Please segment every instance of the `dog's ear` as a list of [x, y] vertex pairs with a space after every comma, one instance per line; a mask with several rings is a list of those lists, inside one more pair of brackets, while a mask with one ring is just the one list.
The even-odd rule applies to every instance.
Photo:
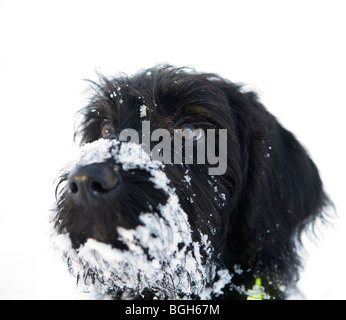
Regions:
[[279, 123], [259, 102], [255, 94], [238, 92], [234, 94], [234, 86], [230, 92], [224, 88], [234, 117], [239, 118], [235, 122], [242, 155], [242, 188], [237, 207], [230, 213], [235, 219], [230, 228], [227, 243], [227, 259], [229, 263], [240, 263], [254, 275], [262, 277], [278, 287], [282, 285], [286, 285], [297, 279], [300, 262], [297, 247], [300, 241], [300, 235], [304, 228], [318, 217], [322, 217], [323, 209], [328, 203], [317, 168], [310, 158], [306, 151], [291, 133], [282, 127]]

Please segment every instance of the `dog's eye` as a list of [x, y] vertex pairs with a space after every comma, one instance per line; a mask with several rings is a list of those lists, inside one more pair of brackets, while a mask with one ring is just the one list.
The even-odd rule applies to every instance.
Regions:
[[101, 129], [101, 137], [103, 138], [107, 138], [113, 134], [115, 130], [114, 127], [110, 121], [108, 121], [104, 123]]
[[181, 135], [187, 140], [191, 140], [196, 141], [200, 139], [200, 138], [204, 136], [204, 131], [200, 128], [198, 128], [193, 125], [187, 124], [183, 124], [185, 125], [180, 126], [180, 128], [182, 131]]

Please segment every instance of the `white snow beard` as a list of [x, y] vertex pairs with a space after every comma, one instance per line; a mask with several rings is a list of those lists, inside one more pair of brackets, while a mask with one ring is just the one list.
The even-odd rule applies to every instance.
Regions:
[[122, 298], [127, 298], [135, 295], [140, 297], [143, 290], [148, 289], [156, 294], [156, 298], [161, 299], [165, 298], [172, 299], [194, 295], [200, 295], [206, 285], [214, 278], [216, 267], [210, 264], [203, 265], [200, 252], [201, 248], [211, 256], [213, 251], [206, 235], [201, 235], [202, 243], [193, 242], [191, 235], [191, 230], [187, 215], [181, 207], [174, 188], [169, 187], [169, 181], [165, 173], [161, 170], [163, 165], [159, 162], [151, 160], [149, 155], [143, 152], [140, 145], [131, 143], [121, 144], [117, 141], [101, 139], [81, 148], [79, 157], [74, 165], [81, 166], [93, 163], [103, 162], [108, 159], [113, 158], [117, 163], [121, 163], [124, 170], [129, 170], [137, 168], [150, 172], [155, 188], [164, 190], [168, 196], [168, 200], [166, 204], [159, 206], [159, 212], [142, 212], [139, 217], [142, 224], [133, 229], [117, 228], [120, 240], [128, 246], [129, 250], [122, 250], [115, 248], [110, 245], [90, 239], [77, 250], [73, 249], [68, 234], [57, 235], [55, 241], [56, 247], [61, 250], [71, 272], [85, 284], [94, 286], [97, 291], [103, 294], [110, 292], [123, 292]]

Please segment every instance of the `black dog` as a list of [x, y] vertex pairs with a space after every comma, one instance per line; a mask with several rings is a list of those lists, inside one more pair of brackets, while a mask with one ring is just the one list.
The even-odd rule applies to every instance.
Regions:
[[[100, 84], [93, 83], [97, 93], [82, 112], [84, 119], [78, 132], [83, 144], [78, 157], [62, 176], [57, 189], [57, 204], [53, 221], [57, 235], [56, 242], [61, 249], [70, 269], [80, 282], [93, 285], [98, 291], [114, 298], [153, 299], [284, 298], [287, 290], [297, 281], [300, 261], [297, 251], [300, 235], [304, 228], [318, 217], [323, 219], [323, 209], [328, 203], [317, 169], [304, 149], [290, 132], [284, 129], [272, 115], [268, 113], [252, 92], [242, 92], [242, 87], [212, 74], [200, 74], [167, 66], [153, 68], [130, 78], [125, 76], [109, 80], [102, 76]], [[176, 135], [182, 132], [181, 128], [185, 134], [180, 147], [163, 150], [167, 139], [174, 144]], [[213, 153], [219, 164], [207, 158], [205, 163], [196, 160], [199, 145], [207, 154]], [[193, 154], [187, 162], [187, 143], [192, 144]], [[214, 145], [208, 144], [207, 133], [215, 133]], [[180, 149], [182, 157], [178, 162], [172, 160]], [[221, 168], [221, 155], [226, 155], [225, 169]], [[154, 152], [159, 159], [165, 159], [164, 163], [152, 159]], [[156, 129], [164, 129], [160, 137], [154, 134]], [[221, 129], [226, 129], [226, 136], [221, 140]], [[211, 168], [218, 169], [222, 171], [212, 174]]]

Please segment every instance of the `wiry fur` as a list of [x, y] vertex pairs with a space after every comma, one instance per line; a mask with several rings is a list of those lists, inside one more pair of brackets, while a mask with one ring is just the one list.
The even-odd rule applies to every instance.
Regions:
[[[283, 128], [277, 120], [262, 106], [254, 92], [243, 93], [240, 86], [212, 74], [201, 74], [171, 67], [157, 67], [130, 77], [124, 76], [111, 79], [101, 78], [99, 84], [93, 83], [96, 93], [86, 108], [82, 110], [83, 121], [77, 134], [81, 139], [82, 144], [97, 141], [101, 138], [101, 128], [105, 120], [110, 121], [116, 130], [108, 139], [116, 139], [121, 130], [131, 128], [141, 132], [140, 106], [145, 104], [147, 112], [146, 119], [150, 121], [151, 129], [164, 128], [171, 131], [187, 123], [203, 129], [227, 129], [227, 170], [225, 174], [213, 177], [208, 175], [208, 165], [166, 165], [160, 169], [169, 180], [169, 186], [178, 198], [182, 209], [187, 214], [191, 235], [191, 247], [194, 242], [201, 244], [201, 264], [211, 267], [212, 279], [205, 279], [204, 285], [211, 288], [220, 278], [223, 268], [229, 271], [231, 281], [217, 294], [211, 294], [210, 298], [246, 298], [246, 291], [252, 288], [255, 277], [260, 277], [267, 294], [273, 298], [284, 298], [286, 288], [291, 287], [297, 281], [300, 265], [297, 249], [301, 232], [317, 218], [322, 218], [323, 209], [328, 203], [317, 169], [305, 150], [290, 132]], [[117, 166], [122, 180], [115, 195], [106, 199], [101, 208], [91, 202], [82, 209], [73, 202], [66, 188], [57, 193], [57, 207], [54, 222], [58, 234], [68, 234], [72, 244], [70, 250], [78, 252], [88, 239], [93, 239], [124, 251], [130, 250], [126, 242], [120, 239], [117, 231], [119, 227], [132, 230], [141, 225], [140, 212], [155, 212], [160, 215], [159, 207], [168, 201], [169, 195], [159, 188], [150, 180], [151, 174], [142, 168], [124, 170], [122, 164], [107, 158], [102, 165]], [[158, 295], [154, 288], [146, 287], [140, 292], [131, 291], [130, 295], [135, 298], [151, 298]], [[109, 287], [108, 291], [115, 297], [121, 297], [126, 288]], [[203, 239], [208, 239], [210, 246], [209, 251], [202, 247]], [[187, 296], [191, 298], [204, 297], [192, 291]], [[70, 171], [61, 178], [61, 184], [68, 179]], [[184, 296], [182, 295], [164, 295], [159, 298]], [[192, 179], [187, 183], [186, 174]]]

